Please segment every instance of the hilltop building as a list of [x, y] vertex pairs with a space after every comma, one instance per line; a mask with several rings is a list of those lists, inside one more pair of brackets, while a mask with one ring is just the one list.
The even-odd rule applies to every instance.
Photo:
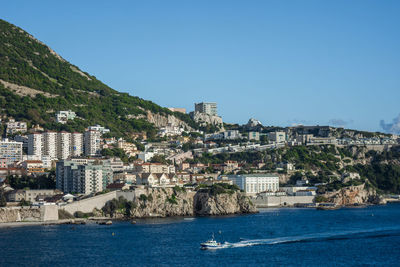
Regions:
[[211, 102], [202, 102], [200, 103], [195, 103], [195, 112], [204, 113], [213, 116], [218, 116], [217, 111], [217, 103]]
[[20, 122], [13, 120], [15, 119], [10, 119], [9, 122], [6, 123], [6, 133], [11, 135], [19, 132], [21, 133], [25, 133], [27, 130], [27, 123], [25, 122]]
[[68, 120], [72, 120], [76, 118], [76, 113], [73, 111], [69, 110], [67, 111], [58, 111], [56, 114], [56, 121], [59, 123], [65, 124]]

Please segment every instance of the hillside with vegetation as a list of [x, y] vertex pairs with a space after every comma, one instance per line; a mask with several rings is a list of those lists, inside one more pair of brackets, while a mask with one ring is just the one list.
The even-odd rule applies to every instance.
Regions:
[[[321, 184], [320, 191], [333, 191], [348, 186], [356, 186], [364, 184], [375, 189], [380, 193], [393, 193], [400, 194], [400, 146], [394, 146], [390, 149], [386, 151], [380, 151], [370, 150], [365, 146], [350, 146], [342, 147], [330, 145], [322, 145], [320, 146], [302, 146], [286, 147], [259, 152], [222, 153], [218, 154], [205, 153], [187, 162], [191, 163], [216, 164], [222, 164], [229, 160], [237, 161], [242, 167], [240, 173], [267, 172], [278, 172], [282, 178], [280, 183], [295, 184], [297, 180], [305, 179], [309, 180], [311, 184]], [[295, 169], [287, 171], [276, 167], [285, 162], [292, 163]], [[262, 164], [261, 169], [257, 168], [255, 164]]]
[[[83, 131], [85, 127], [95, 124], [100, 124], [110, 129], [114, 136], [127, 136], [131, 133], [138, 132], [145, 132], [152, 137], [156, 131], [156, 126], [145, 118], [148, 113], [166, 116], [174, 116], [179, 121], [192, 128], [198, 128], [189, 115], [171, 111], [156, 104], [128, 94], [119, 92], [109, 87], [94, 77], [66, 61], [47, 46], [23, 30], [3, 20], [0, 20], [0, 101], [1, 115], [28, 122], [29, 125], [38, 124], [46, 129], [53, 130]], [[61, 110], [71, 110], [77, 113], [78, 118], [64, 125], [55, 122], [55, 112]]]

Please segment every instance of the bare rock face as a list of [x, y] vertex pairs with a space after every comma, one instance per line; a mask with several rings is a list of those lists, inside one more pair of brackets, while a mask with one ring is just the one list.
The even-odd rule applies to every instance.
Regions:
[[371, 188], [366, 188], [365, 184], [362, 184], [358, 186], [352, 186], [346, 187], [334, 192], [330, 192], [325, 194], [325, 198], [326, 197], [338, 205], [344, 205], [365, 204], [369, 203], [374, 204], [383, 204], [382, 200], [377, 194], [375, 190]]
[[172, 115], [167, 115], [167, 116], [156, 113], [153, 113], [149, 111], [147, 111], [146, 120], [151, 123], [152, 123], [157, 127], [164, 127], [168, 125], [175, 126], [177, 126], [185, 128], [189, 130], [193, 130], [187, 123], [183, 121]]
[[193, 200], [194, 192], [178, 191], [171, 188], [155, 189], [148, 188], [146, 192], [145, 197], [140, 197], [134, 202], [137, 204], [136, 207], [131, 210], [131, 217], [141, 218], [142, 217], [158, 217], [181, 216], [193, 216]]
[[222, 118], [218, 116], [214, 116], [204, 113], [196, 112], [191, 113], [193, 120], [202, 125], [208, 125], [206, 124], [217, 125], [222, 125], [223, 123]]
[[212, 195], [209, 193], [201, 192], [197, 192], [194, 198], [194, 211], [196, 215], [204, 216], [205, 215], [221, 215], [234, 214], [249, 213], [253, 213], [257, 212], [255, 207], [248, 197], [245, 196], [239, 192], [235, 192], [231, 194], [227, 193]]
[[248, 198], [239, 192], [235, 192], [230, 194], [226, 193], [215, 195], [205, 192], [199, 192], [187, 191], [182, 189], [178, 190], [170, 188], [151, 188], [146, 189], [146, 193], [140, 196], [135, 200], [136, 206], [131, 209], [130, 216], [135, 218], [154, 217], [184, 216], [205, 215], [224, 215], [229, 214], [252, 213], [257, 212], [254, 204]]

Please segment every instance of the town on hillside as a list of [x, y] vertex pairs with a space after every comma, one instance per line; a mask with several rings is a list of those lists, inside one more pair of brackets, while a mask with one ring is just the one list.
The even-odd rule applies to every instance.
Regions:
[[[189, 130], [184, 126], [171, 123], [158, 129], [157, 138], [148, 139], [145, 132], [133, 133], [129, 139], [112, 135], [108, 129], [100, 125], [89, 126], [84, 132], [49, 131], [25, 121], [16, 121], [12, 118], [3, 116], [1, 120], [3, 138], [0, 142], [0, 181], [1, 189], [8, 205], [62, 205], [108, 192], [115, 191], [134, 190], [138, 188], [167, 188], [184, 187], [193, 190], [203, 185], [208, 186], [223, 183], [235, 185], [261, 207], [293, 205], [314, 205], [322, 186], [324, 190], [337, 186], [338, 182], [349, 185], [353, 185], [362, 178], [356, 164], [362, 163], [361, 150], [381, 152], [388, 151], [399, 145], [400, 140], [398, 136], [389, 134], [365, 132], [325, 126], [266, 127], [258, 120], [252, 118], [244, 125], [224, 123], [217, 111], [217, 103], [203, 103], [195, 103], [195, 110], [189, 114], [195, 122], [212, 130], [207, 133], [200, 130]], [[54, 120], [60, 124], [67, 124], [78, 117], [73, 110], [61, 110], [54, 113]], [[187, 113], [183, 108], [169, 108], [174, 112]]]

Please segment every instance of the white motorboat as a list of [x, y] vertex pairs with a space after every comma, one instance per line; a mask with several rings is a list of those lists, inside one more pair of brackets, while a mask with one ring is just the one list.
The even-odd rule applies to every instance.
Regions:
[[211, 239], [206, 241], [206, 242], [199, 244], [202, 246], [199, 248], [204, 249], [216, 249], [221, 247], [221, 243], [217, 242], [214, 238], [214, 234], [213, 234]]

